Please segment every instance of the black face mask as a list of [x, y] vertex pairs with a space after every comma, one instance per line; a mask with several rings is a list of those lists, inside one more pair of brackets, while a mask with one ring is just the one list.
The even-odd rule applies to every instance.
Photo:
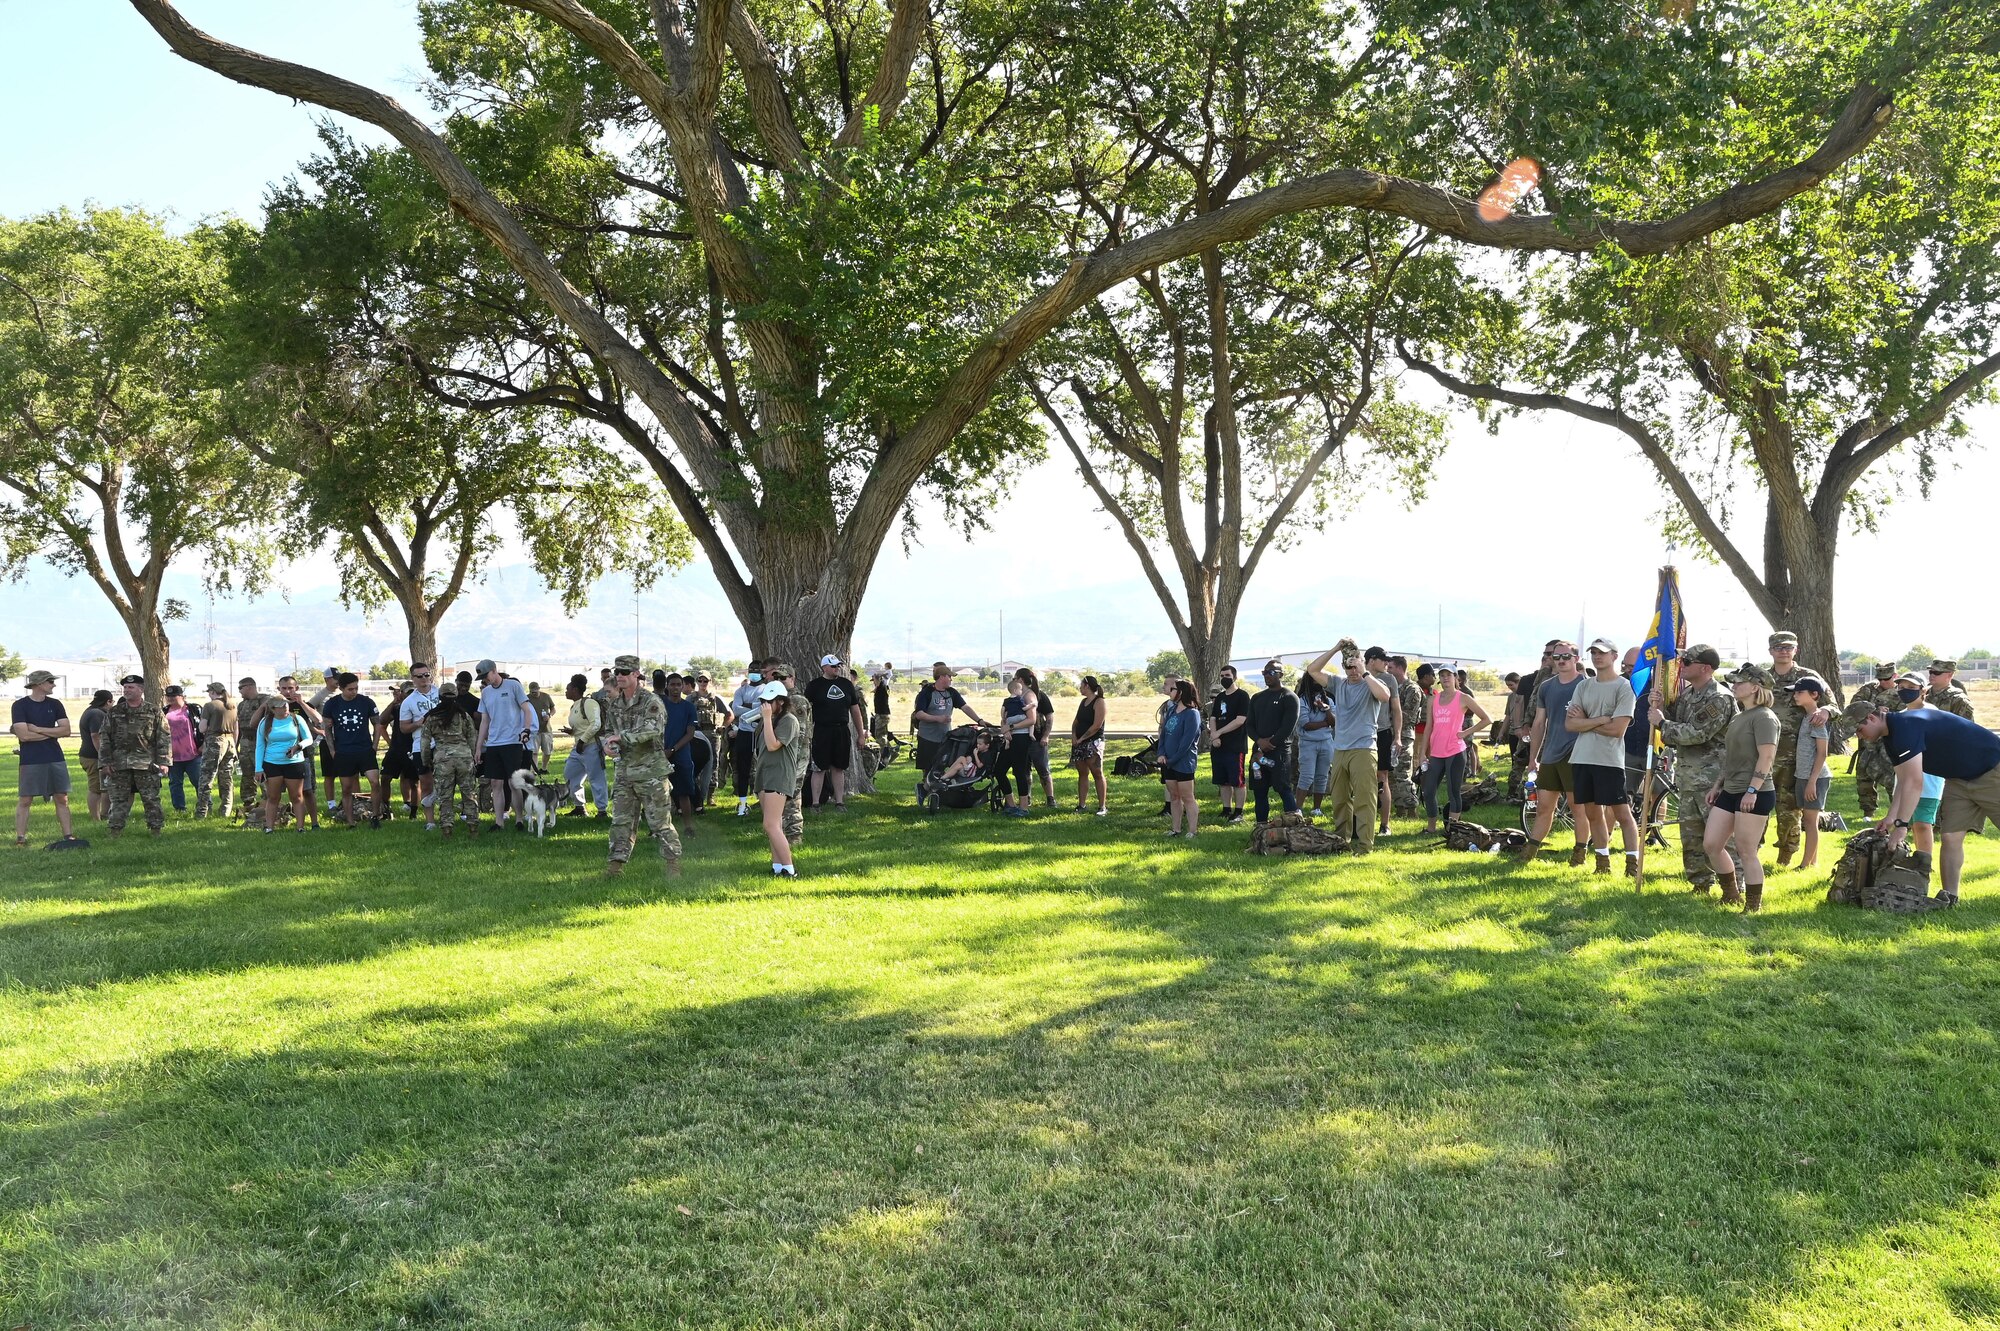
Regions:
[[1905, 687], [1897, 689], [1897, 697], [1906, 704], [1917, 702], [1921, 696], [1921, 689]]

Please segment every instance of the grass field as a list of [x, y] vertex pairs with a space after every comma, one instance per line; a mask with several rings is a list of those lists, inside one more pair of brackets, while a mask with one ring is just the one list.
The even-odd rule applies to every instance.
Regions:
[[[1209, 826], [1196, 847], [1158, 837], [1156, 785], [1119, 781], [1110, 819], [910, 813], [905, 771], [843, 818], [812, 822], [797, 882], [773, 883], [751, 823], [704, 817], [683, 880], [669, 888], [642, 853], [623, 880], [604, 881], [602, 823], [566, 821], [553, 842], [510, 836], [441, 845], [410, 827], [263, 836], [185, 822], [73, 854], [0, 857], [0, 1327], [857, 1327], [1990, 1328], [2000, 1324], [2000, 922], [1994, 841], [1976, 843], [1961, 909], [1916, 921], [1823, 906], [1823, 878], [1776, 874], [1766, 915], [1749, 919], [1685, 897], [1665, 876], [1643, 897], [1552, 864], [1525, 871], [1421, 846], [1409, 823], [1371, 860], [1254, 860], [1242, 831]], [[0, 765], [0, 803], [13, 807], [12, 761]], [[56, 834], [38, 807], [36, 845]]]

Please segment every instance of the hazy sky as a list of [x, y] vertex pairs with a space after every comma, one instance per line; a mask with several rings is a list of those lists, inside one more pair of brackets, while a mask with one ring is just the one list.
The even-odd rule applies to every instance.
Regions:
[[[1663, 504], [1650, 470], [1618, 435], [1560, 417], [1512, 421], [1493, 439], [1465, 413], [1424, 504], [1414, 509], [1371, 495], [1332, 531], [1304, 536], [1290, 554], [1267, 560], [1245, 606], [1239, 654], [1308, 649], [1344, 632], [1411, 648], [1432, 647], [1519, 662], [1547, 637], [1579, 628], [1629, 641], [1642, 626], [1666, 549], [1653, 516]], [[257, 216], [265, 187], [314, 150], [315, 111], [220, 79], [173, 57], [123, 0], [0, 1], [0, 213], [15, 215], [86, 202], [140, 206], [190, 219], [222, 211]], [[970, 659], [996, 651], [999, 616], [1030, 629], [1007, 634], [1006, 654], [1025, 659], [1092, 659], [1075, 645], [1094, 608], [1112, 600], [1129, 614], [1153, 604], [1132, 555], [1061, 453], [1022, 473], [1010, 496], [993, 508], [993, 530], [967, 545], [933, 527], [932, 552], [884, 551], [855, 642], [857, 656], [905, 652]], [[1990, 449], [1960, 448], [1928, 505], [1911, 500], [1888, 512], [1876, 534], [1848, 533], [1836, 578], [1841, 645], [1884, 654], [1921, 640], [1943, 651], [2000, 646], [2000, 604], [1979, 574], [1961, 584], [1981, 591], [1963, 600], [1935, 594], [1949, 582], [1940, 565], [1988, 566], [1982, 540], [2000, 482], [2000, 459]], [[372, 84], [424, 112], [414, 5], [407, 0], [344, 0], [339, 5], [253, 0], [184, 0], [182, 12], [219, 37]], [[1726, 573], [1681, 559], [1692, 632], [1732, 651], [1760, 644], [1765, 626]], [[960, 626], [938, 642], [911, 607], [943, 569], [971, 602], [990, 602], [995, 640]], [[1562, 494], [1575, 477], [1612, 482], [1627, 503], [1567, 507]], [[328, 578], [324, 564], [291, 569], [286, 582], [296, 590]], [[1736, 533], [1746, 549], [1760, 549], [1756, 503], [1745, 504], [1751, 522]], [[2000, 416], [1989, 408], [1976, 419], [1976, 443], [1992, 438]], [[585, 611], [631, 623], [630, 602]], [[1157, 617], [1157, 647], [1173, 644], [1165, 617]]]

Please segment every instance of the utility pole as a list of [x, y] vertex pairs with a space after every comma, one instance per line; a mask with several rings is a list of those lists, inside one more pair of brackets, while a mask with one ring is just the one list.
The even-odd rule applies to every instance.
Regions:
[[998, 652], [995, 664], [996, 672], [1005, 661], [1004, 644], [1004, 609], [998, 612], [998, 627], [999, 631]]
[[643, 653], [640, 646], [641, 634], [641, 611], [639, 594], [635, 589], [634, 596], [635, 644], [635, 655], [639, 655], [643, 661]]

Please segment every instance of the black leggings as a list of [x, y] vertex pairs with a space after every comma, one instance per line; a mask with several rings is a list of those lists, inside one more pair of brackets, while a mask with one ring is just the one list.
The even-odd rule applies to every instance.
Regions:
[[1011, 771], [1015, 785], [1014, 791], [1025, 800], [1031, 797], [1030, 782], [1033, 774], [1036, 743], [1030, 734], [1016, 733], [1010, 740], [1001, 779], [1004, 789], [1007, 781], [1007, 772]]
[[739, 800], [747, 798], [753, 769], [753, 733], [734, 728], [730, 735], [732, 775], [735, 794]]
[[1422, 796], [1427, 818], [1435, 820], [1437, 813], [1437, 796], [1440, 783], [1445, 784], [1448, 790], [1447, 817], [1454, 817], [1463, 812], [1462, 791], [1466, 762], [1465, 754], [1461, 752], [1446, 758], [1430, 757], [1422, 778]]

